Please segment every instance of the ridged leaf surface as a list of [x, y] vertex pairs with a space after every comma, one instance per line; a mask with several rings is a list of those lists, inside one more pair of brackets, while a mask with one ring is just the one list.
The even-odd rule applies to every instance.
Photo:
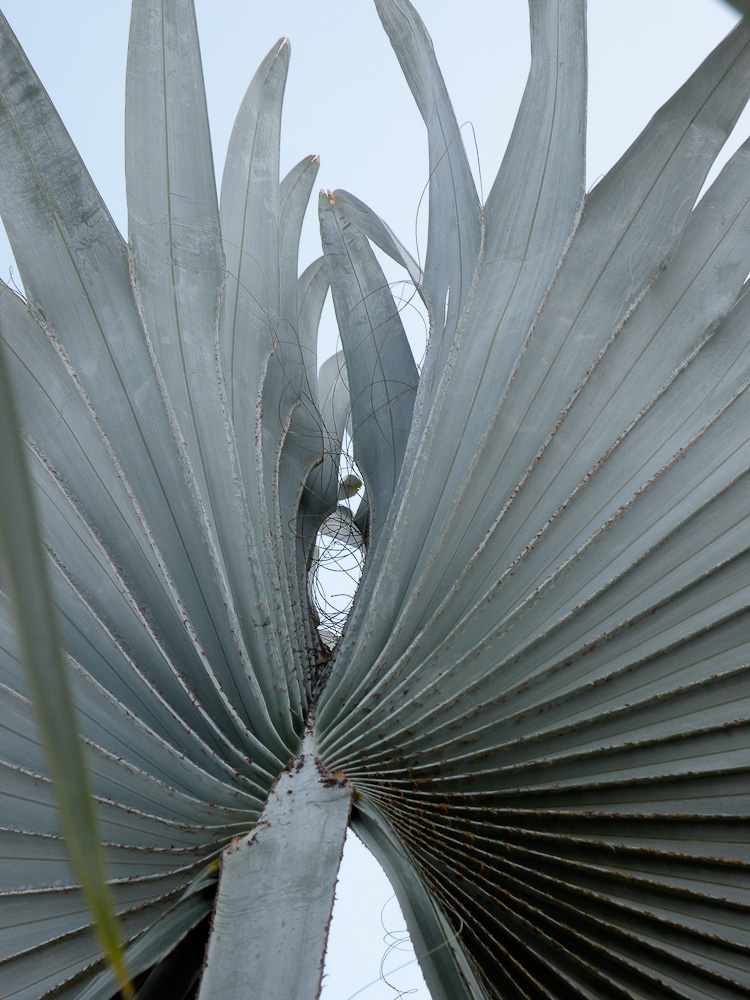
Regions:
[[[381, 218], [346, 191], [320, 197], [323, 255], [298, 275], [300, 231], [318, 160], [308, 155], [280, 180], [280, 118], [290, 48], [277, 42], [254, 77], [239, 111], [217, 200], [193, 7], [190, 0], [134, 0], [126, 109], [129, 245], [118, 234], [49, 100], [4, 21], [0, 22], [0, 199], [28, 298], [0, 289], [0, 329], [26, 435], [4, 435], [3, 447], [26, 456], [39, 507], [65, 658], [50, 639], [49, 663], [69, 674], [112, 898], [141, 996], [181, 1000], [195, 989], [207, 953], [201, 996], [316, 997], [340, 850], [349, 821], [390, 875], [434, 1000], [544, 998], [729, 1000], [750, 990], [748, 859], [750, 395], [750, 146], [741, 146], [698, 202], [706, 177], [750, 94], [750, 28], [742, 21], [662, 108], [607, 176], [584, 194], [586, 57], [584, 0], [530, 0], [531, 69], [516, 125], [485, 207], [480, 206], [458, 125], [425, 26], [409, 0], [374, 0], [428, 132], [430, 218], [424, 267]], [[44, 742], [76, 739], [68, 710], [58, 720], [23, 671], [24, 632], [15, 630], [3, 570], [0, 642], [0, 994], [105, 1000], [115, 992], [64, 842], [65, 823], [54, 792], [61, 767]], [[367, 553], [361, 586], [341, 638], [322, 627], [312, 595], [320, 550], [331, 536]], [[428, 308], [431, 336], [419, 371], [373, 246], [403, 266]], [[343, 348], [318, 368], [316, 335], [330, 284]], [[344, 478], [342, 452], [350, 440], [366, 500], [350, 510], [359, 479]], [[3, 517], [25, 515], [24, 503], [6, 499]]]

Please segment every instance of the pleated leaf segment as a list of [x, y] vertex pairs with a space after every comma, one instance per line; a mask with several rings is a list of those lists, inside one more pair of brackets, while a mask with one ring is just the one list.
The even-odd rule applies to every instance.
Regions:
[[[741, 20], [588, 195], [584, 189], [586, 58], [584, 0], [529, 0], [532, 60], [526, 90], [499, 174], [482, 206], [427, 30], [409, 0], [373, 0], [427, 128], [430, 220], [423, 261], [355, 194], [323, 191], [319, 203], [322, 256], [300, 272], [297, 248], [319, 162], [309, 156], [279, 179], [280, 120], [290, 49], [283, 39], [265, 57], [242, 102], [217, 192], [192, 0], [133, 0], [126, 97], [127, 243], [116, 229], [50, 101], [4, 19], [0, 19], [0, 202], [25, 292], [0, 291], [0, 332], [24, 434], [9, 405], [2, 415], [4, 565], [0, 593], [0, 996], [16, 999], [110, 1000], [119, 986], [102, 953], [119, 934], [139, 998], [311, 1000], [318, 996], [336, 876], [348, 825], [381, 861], [395, 888], [433, 999], [728, 1000], [750, 992], [750, 757], [750, 293], [750, 145], [741, 146], [698, 201], [706, 176], [750, 95], [750, 26]], [[333, 538], [365, 563], [352, 609], [342, 626], [315, 600], [323, 550]], [[430, 316], [426, 355], [416, 365], [379, 254], [399, 264]], [[318, 325], [330, 287], [342, 349], [318, 366]], [[26, 507], [25, 463], [43, 528], [43, 549]]]

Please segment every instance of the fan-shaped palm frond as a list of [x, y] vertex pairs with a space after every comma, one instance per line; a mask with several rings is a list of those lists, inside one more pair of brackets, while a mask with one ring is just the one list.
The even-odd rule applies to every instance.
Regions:
[[[23, 421], [114, 900], [139, 996], [184, 997], [217, 997], [316, 997], [343, 837], [350, 823], [390, 874], [434, 997], [734, 998], [750, 990], [747, 751], [750, 308], [750, 145], [742, 146], [698, 201], [709, 170], [750, 94], [750, 28], [743, 20], [655, 117], [610, 173], [585, 194], [585, 0], [530, 0], [532, 57], [529, 79], [506, 157], [482, 206], [427, 31], [409, 0], [374, 0], [428, 131], [429, 237], [423, 269], [392, 230], [351, 193], [322, 192], [319, 207], [324, 256], [298, 276], [299, 231], [318, 165], [308, 157], [279, 182], [280, 116], [290, 45], [275, 44], [252, 80], [237, 118], [217, 199], [192, 0], [133, 0], [125, 133], [130, 241], [122, 241], [47, 97], [4, 20], [0, 25], [0, 199], [27, 297], [2, 288], [0, 323]], [[116, 992], [63, 846], [61, 821], [6, 601], [0, 602], [0, 853], [1, 995], [105, 1000]], [[332, 635], [311, 597], [323, 539], [334, 537], [367, 554], [356, 600], [340, 636]], [[431, 317], [427, 354], [419, 371], [372, 244], [403, 266]], [[343, 349], [317, 369], [317, 328], [330, 283]], [[340, 483], [340, 452], [350, 439], [357, 472]]]

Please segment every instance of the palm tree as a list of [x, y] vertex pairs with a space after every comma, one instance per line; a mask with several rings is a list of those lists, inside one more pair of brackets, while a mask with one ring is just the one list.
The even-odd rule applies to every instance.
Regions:
[[[585, 0], [530, 0], [532, 65], [519, 116], [498, 176], [482, 206], [430, 40], [410, 0], [374, 2], [429, 132], [429, 226], [424, 267], [369, 207], [347, 192], [322, 192], [319, 203], [323, 256], [298, 276], [298, 238], [318, 163], [308, 156], [279, 183], [280, 113], [290, 47], [277, 43], [255, 73], [237, 118], [217, 199], [192, 0], [133, 0], [125, 128], [130, 241], [125, 245], [6, 21], [0, 23], [0, 202], [25, 289], [0, 293], [4, 383], [13, 380], [48, 555], [41, 557], [9, 390], [2, 391], [2, 536], [7, 560], [0, 613], [0, 856], [1, 996], [106, 999], [118, 992], [101, 947], [118, 959], [108, 904], [111, 897], [139, 997], [192, 997], [201, 967], [200, 998], [317, 996], [338, 864], [349, 825], [382, 863], [398, 895], [433, 998], [738, 998], [750, 989], [747, 856], [748, 484], [750, 145], [742, 146], [696, 205], [708, 171], [750, 94], [750, 26], [740, 21], [591, 192], [584, 193]], [[367, 557], [354, 605], [340, 634], [333, 634], [314, 595], [322, 547], [332, 537]], [[428, 353], [418, 369], [372, 243], [403, 267], [430, 316]], [[343, 350], [317, 369], [317, 325], [330, 284]], [[355, 471], [343, 480], [341, 455], [350, 440]]]

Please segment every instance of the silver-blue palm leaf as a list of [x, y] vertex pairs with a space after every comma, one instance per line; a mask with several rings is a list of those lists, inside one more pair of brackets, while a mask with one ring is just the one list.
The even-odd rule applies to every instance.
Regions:
[[[428, 131], [429, 235], [423, 269], [389, 227], [351, 193], [322, 192], [319, 206], [323, 256], [298, 276], [298, 240], [318, 161], [308, 157], [279, 180], [280, 118], [290, 47], [279, 41], [260, 66], [241, 105], [217, 198], [192, 0], [134, 0], [128, 66], [125, 148], [130, 239], [121, 239], [50, 102], [4, 21], [0, 26], [0, 200], [27, 296], [0, 293], [2, 335], [22, 414], [115, 902], [140, 996], [191, 997], [202, 965], [201, 1000], [260, 994], [285, 1000], [317, 996], [335, 879], [348, 824], [382, 862], [398, 895], [433, 998], [735, 998], [750, 991], [748, 868], [748, 575], [750, 319], [750, 145], [741, 146], [699, 201], [705, 178], [750, 94], [750, 27], [742, 20], [588, 195], [584, 188], [586, 64], [585, 0], [530, 0], [532, 59], [526, 91], [501, 169], [482, 207], [428, 33], [409, 0], [374, 0]], [[22, 1000], [50, 995], [90, 1000], [115, 994], [69, 861], [6, 600], [0, 601], [0, 854], [11, 861], [0, 869], [0, 994]], [[310, 596], [320, 532], [346, 531], [368, 555], [353, 608], [335, 647]], [[403, 267], [427, 307], [431, 335], [418, 369], [373, 244]], [[330, 283], [343, 350], [317, 370], [317, 329]], [[360, 505], [339, 497], [339, 453], [348, 439], [366, 492]]]

